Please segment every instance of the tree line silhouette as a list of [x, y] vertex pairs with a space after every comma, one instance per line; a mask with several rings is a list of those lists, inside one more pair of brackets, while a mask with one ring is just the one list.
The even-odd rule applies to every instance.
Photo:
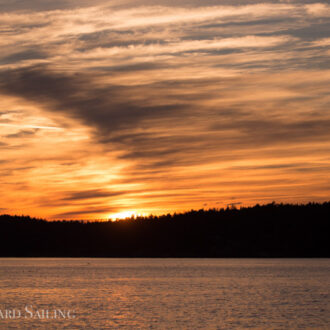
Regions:
[[303, 205], [279, 204], [256, 205], [252, 207], [200, 210], [177, 214], [170, 214], [159, 216], [138, 217], [115, 221], [98, 221], [94, 222], [78, 221], [49, 221], [22, 216], [0, 215], [0, 257], [7, 257], [330, 257], [329, 233], [330, 225], [330, 202], [324, 203], [311, 203]]

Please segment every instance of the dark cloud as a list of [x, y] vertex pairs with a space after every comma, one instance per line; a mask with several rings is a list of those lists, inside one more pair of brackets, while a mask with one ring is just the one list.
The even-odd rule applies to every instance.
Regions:
[[[89, 0], [59, 0], [55, 1], [49, 0], [32, 0], [28, 1], [24, 0], [9, 0], [11, 1], [4, 0], [0, 0], [0, 12], [25, 11], [47, 11], [52, 10], [71, 9], [79, 7], [87, 7], [91, 4]], [[104, 0], [94, 0], [93, 3], [95, 5], [102, 3], [104, 3]]]
[[[281, 18], [276, 18], [260, 19], [241, 21], [233, 21], [217, 23], [216, 20], [214, 23], [202, 24], [198, 26], [198, 28], [205, 29], [210, 29], [227, 27], [240, 26], [245, 27], [264, 25], [275, 25], [280, 23], [284, 23], [286, 24], [291, 21], [293, 22], [296, 20], [292, 17], [283, 17]], [[232, 35], [228, 30], [228, 34]], [[243, 30], [241, 33], [244, 34]], [[260, 30], [260, 34], [262, 33]]]
[[230, 122], [223, 122], [215, 125], [211, 125], [211, 129], [216, 131], [233, 130], [237, 130], [240, 134], [235, 138], [228, 138], [227, 143], [233, 142], [235, 144], [239, 143], [238, 139], [241, 139], [241, 146], [248, 145], [254, 146], [272, 144], [293, 143], [319, 140], [330, 136], [330, 119], [326, 118], [321, 118], [317, 120], [312, 120], [308, 117], [297, 120], [287, 119], [276, 119], [268, 120], [263, 118], [259, 118], [256, 114], [254, 119], [241, 120], [238, 114], [236, 118], [232, 117]]
[[86, 215], [92, 215], [97, 216], [97, 214], [112, 213], [117, 212], [118, 210], [118, 208], [112, 207], [102, 207], [98, 208], [93, 207], [89, 208], [83, 208], [72, 211], [65, 212], [54, 215], [51, 218], [55, 219], [71, 217], [74, 217]]
[[165, 104], [159, 105], [151, 105], [147, 103], [140, 104], [131, 97], [132, 93], [137, 92], [133, 88], [110, 85], [103, 87], [97, 87], [97, 80], [103, 78], [90, 74], [64, 74], [49, 70], [45, 67], [35, 67], [14, 70], [3, 72], [0, 77], [0, 90], [6, 93], [22, 97], [29, 101], [35, 102], [44, 105], [48, 110], [56, 112], [61, 112], [74, 118], [79, 119], [89, 126], [98, 128], [98, 133], [107, 135], [124, 128], [138, 125], [140, 121], [145, 119], [160, 118], [167, 115], [173, 111], [178, 111], [182, 109], [182, 105]]
[[114, 66], [116, 65], [110, 66], [94, 66], [90, 68], [90, 70], [95, 71], [112, 72], [133, 72], [137, 71], [158, 70], [162, 68], [168, 67], [169, 66], [161, 63], [136, 63], [138, 64], [124, 65], [120, 65]]
[[248, 170], [271, 169], [269, 170], [276, 169], [281, 169], [294, 168], [299, 167], [305, 165], [304, 163], [289, 163], [285, 164], [277, 164], [261, 165], [255, 166], [257, 165], [251, 166], [233, 166], [232, 169], [243, 170]]
[[163, 44], [167, 43], [164, 40], [152, 38], [143, 38], [143, 32], [147, 32], [140, 29], [138, 30], [123, 30], [106, 29], [99, 31], [95, 32], [83, 33], [75, 37], [83, 44], [80, 48], [77, 48], [78, 51], [83, 52], [90, 49], [100, 47], [104, 48], [119, 47], [134, 46], [144, 44], [142, 45], [159, 44]]
[[22, 138], [26, 137], [33, 136], [40, 130], [38, 129], [34, 129], [30, 130], [20, 130], [19, 132], [11, 134], [6, 135], [5, 138], [10, 138], [8, 139], [15, 138]]
[[[240, 150], [270, 146], [321, 141], [330, 138], [330, 120], [326, 114], [312, 117], [308, 114], [290, 117], [289, 119], [273, 115], [265, 116], [265, 111], [251, 111], [249, 103], [233, 104], [231, 108], [214, 106], [210, 107], [202, 106], [201, 101], [208, 98], [212, 99], [213, 95], [206, 92], [204, 96], [200, 91], [213, 85], [218, 85], [218, 97], [231, 91], [232, 87], [245, 89], [251, 83], [240, 78], [218, 80], [168, 81], [130, 87], [98, 83], [106, 77], [95, 72], [80, 74], [61, 73], [41, 66], [7, 71], [1, 74], [0, 89], [5, 93], [11, 94], [39, 104], [51, 112], [59, 112], [79, 120], [94, 130], [96, 141], [106, 146], [114, 146], [123, 152], [119, 158], [138, 160], [143, 168], [151, 170], [204, 163], [213, 160], [226, 159], [228, 153], [231, 158]], [[299, 103], [312, 101], [320, 96], [314, 93], [306, 96], [298, 96], [288, 101]], [[67, 198], [91, 198], [93, 193], [73, 195]], [[298, 81], [296, 86], [290, 87], [294, 90], [309, 87], [310, 83], [302, 84]], [[271, 105], [286, 106], [288, 98]], [[185, 95], [187, 90], [195, 91], [190, 95]], [[108, 194], [101, 191], [93, 191], [97, 194]], [[170, 91], [176, 91], [173, 97]]]
[[290, 34], [296, 37], [298, 37], [304, 40], [305, 41], [310, 41], [317, 40], [323, 38], [329, 38], [330, 36], [330, 23], [328, 20], [327, 22], [313, 23], [301, 28], [292, 28], [289, 30], [280, 31], [284, 34]]
[[[178, 1], [168, 0], [127, 0], [120, 2], [122, 3], [121, 7], [124, 7], [128, 5], [133, 6], [131, 5], [140, 6], [152, 6], [156, 5], [176, 7], [192, 7], [213, 6], [218, 6], [220, 5], [225, 6], [248, 5], [259, 3], [261, 2], [257, 0], [202, 0], [204, 1], [198, 0], [182, 0]], [[281, 0], [282, 5], [286, 3], [291, 4], [297, 3], [298, 4], [305, 4], [316, 3], [320, 0]], [[265, 4], [270, 3], [278, 3], [278, 0], [266, 0], [261, 3]]]
[[34, 169], [34, 167], [30, 166], [14, 166], [11, 164], [9, 168], [9, 166], [4, 169], [0, 170], [0, 172], [1, 176], [6, 177], [7, 175], [7, 177], [18, 174], [18, 172], [23, 172], [27, 171], [31, 169]]
[[315, 172], [319, 173], [323, 172], [330, 171], [330, 165], [325, 165], [321, 163], [317, 164], [309, 163], [283, 163], [281, 164], [274, 164], [246, 166], [234, 166], [229, 169], [231, 169], [241, 171], [269, 170], [271, 171], [276, 170], [282, 170], [289, 173], [297, 172], [306, 173]]
[[100, 198], [113, 197], [120, 196], [127, 193], [127, 192], [122, 191], [116, 192], [117, 191], [111, 192], [106, 190], [98, 189], [93, 189], [95, 190], [82, 191], [65, 193], [65, 197], [61, 198], [62, 201], [70, 201], [79, 200], [96, 199]]
[[39, 50], [32, 49], [28, 49], [30, 50], [27, 50], [11, 54], [4, 57], [0, 58], [0, 63], [1, 65], [8, 64], [16, 63], [21, 61], [35, 59], [45, 59], [49, 56], [47, 54]]

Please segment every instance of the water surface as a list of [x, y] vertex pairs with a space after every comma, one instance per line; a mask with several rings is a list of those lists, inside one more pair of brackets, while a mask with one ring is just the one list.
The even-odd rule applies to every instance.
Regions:
[[[50, 329], [54, 328], [75, 329], [83, 328], [94, 329], [110, 329], [114, 328], [129, 329], [201, 329], [256, 328], [330, 328], [329, 294], [330, 280], [330, 259], [324, 259], [0, 259], [0, 306], [3, 316], [0, 320], [0, 328], [31, 328]], [[53, 310], [71, 311], [70, 317], [47, 318], [40, 314], [42, 310], [50, 312], [49, 316], [54, 316]], [[21, 318], [5, 318], [6, 310], [21, 310]]]

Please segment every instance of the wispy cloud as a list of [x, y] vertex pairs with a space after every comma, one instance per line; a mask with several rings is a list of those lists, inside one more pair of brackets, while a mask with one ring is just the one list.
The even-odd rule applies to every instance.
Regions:
[[[185, 1], [175, 4], [165, 1], [99, 1], [95, 2], [66, 0], [55, 2], [34, 0], [27, 5], [21, 1], [0, 4], [0, 45], [3, 49], [0, 58], [0, 148], [6, 148], [6, 155], [0, 154], [0, 170], [9, 175], [1, 183], [9, 193], [3, 200], [16, 211], [59, 217], [102, 217], [125, 209], [146, 212], [159, 212], [208, 206], [224, 206], [238, 199], [244, 203], [276, 200], [283, 201], [323, 200], [327, 198], [329, 190], [328, 173], [330, 130], [329, 95], [330, 5], [316, 1], [232, 1]], [[17, 193], [19, 185], [25, 189]]]
[[63, 128], [49, 126], [45, 126], [31, 125], [24, 125], [17, 123], [19, 124], [12, 124], [4, 123], [0, 123], [0, 126], [9, 127], [26, 128], [39, 129], [56, 130], [60, 130]]

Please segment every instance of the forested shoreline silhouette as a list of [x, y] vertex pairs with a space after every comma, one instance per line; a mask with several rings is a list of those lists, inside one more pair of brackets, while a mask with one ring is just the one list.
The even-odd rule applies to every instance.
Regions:
[[330, 202], [299, 205], [270, 203], [266, 205], [256, 205], [252, 207], [200, 210], [177, 214], [170, 214], [159, 216], [138, 217], [116, 221], [97, 221], [93, 222], [79, 221], [49, 221], [23, 216], [0, 215], [0, 257], [7, 257], [330, 257], [329, 233], [330, 225]]

